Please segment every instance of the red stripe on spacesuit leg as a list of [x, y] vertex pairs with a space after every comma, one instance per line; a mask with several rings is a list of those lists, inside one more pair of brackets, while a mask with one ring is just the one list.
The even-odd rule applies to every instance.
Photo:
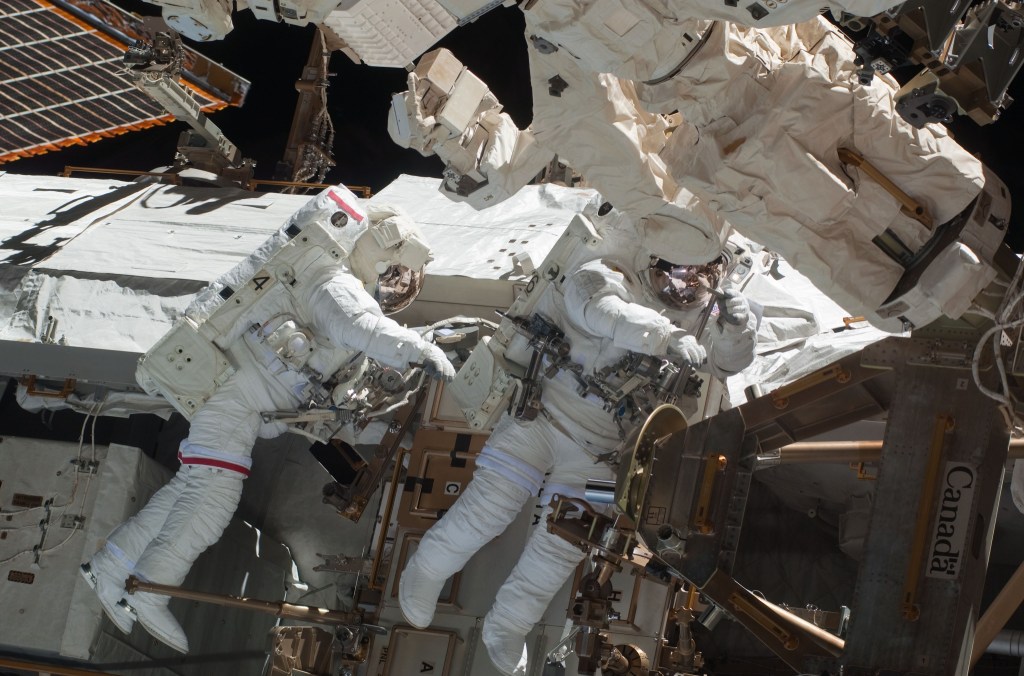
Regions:
[[350, 216], [358, 221], [362, 220], [366, 217], [357, 210], [349, 205], [339, 196], [334, 191], [329, 191], [328, 194], [330, 198], [338, 204], [340, 208]]
[[209, 458], [190, 456], [183, 456], [179, 454], [179, 459], [183, 465], [203, 465], [225, 469], [239, 473], [245, 477], [249, 476], [250, 472], [249, 468], [244, 465], [237, 464], [226, 461]]

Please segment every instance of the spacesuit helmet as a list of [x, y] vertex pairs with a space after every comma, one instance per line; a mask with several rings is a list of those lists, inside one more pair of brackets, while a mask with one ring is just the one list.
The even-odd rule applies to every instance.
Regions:
[[658, 301], [671, 310], [686, 311], [701, 308], [713, 300], [711, 291], [719, 286], [724, 271], [725, 263], [724, 258], [720, 257], [708, 263], [696, 265], [678, 265], [652, 255], [649, 266], [643, 276], [651, 291]]
[[409, 216], [398, 207], [382, 205], [368, 205], [370, 225], [356, 241], [350, 256], [350, 266], [354, 274], [374, 296], [385, 314], [396, 313], [411, 304], [422, 288], [425, 265], [434, 258], [421, 230]]

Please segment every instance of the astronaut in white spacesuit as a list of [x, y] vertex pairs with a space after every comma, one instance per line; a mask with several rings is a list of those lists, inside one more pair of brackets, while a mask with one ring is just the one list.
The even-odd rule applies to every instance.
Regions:
[[[727, 225], [778, 253], [843, 307], [891, 329], [900, 327], [894, 293], [909, 264], [939, 229], [969, 207], [991, 176], [936, 123], [917, 130], [895, 112], [896, 81], [885, 75], [861, 84], [851, 42], [817, 12], [818, 3], [731, 3], [680, 0], [654, 4], [640, 0], [583, 3], [566, 0], [541, 0], [524, 8], [533, 94], [533, 119], [528, 129], [519, 130], [489, 92], [461, 135], [448, 128], [424, 104], [425, 82], [412, 72], [404, 100], [396, 100], [389, 128], [398, 144], [438, 155], [447, 165], [448, 192], [480, 208], [493, 205], [528, 182], [557, 154], [619, 209], [658, 227], [676, 227], [689, 234], [687, 246], [672, 254], [680, 262], [698, 263], [716, 257]], [[995, 273], [955, 246], [935, 266], [963, 269], [962, 284], [923, 291], [935, 297], [933, 307], [919, 308], [914, 323], [920, 325], [944, 313], [958, 316]], [[847, 149], [866, 160], [923, 207], [928, 216], [908, 213], [900, 199], [839, 154]], [[471, 166], [464, 166], [466, 148], [473, 150]]]
[[[474, 477], [452, 508], [424, 536], [400, 576], [399, 601], [407, 622], [423, 629], [431, 624], [440, 591], [448, 577], [462, 569], [472, 555], [509, 526], [529, 499], [539, 494], [545, 504], [553, 494], [582, 498], [587, 480], [612, 478], [612, 468], [596, 458], [620, 446], [622, 434], [621, 412], [593, 393], [580, 394], [580, 378], [595, 375], [630, 352], [664, 356], [677, 363], [686, 362], [720, 378], [744, 369], [754, 358], [756, 319], [744, 297], [734, 292], [720, 302], [720, 320], [710, 322], [701, 340], [673, 323], [675, 314], [689, 318], [711, 300], [705, 290], [718, 284], [717, 266], [676, 266], [649, 254], [660, 246], [642, 249], [635, 261], [625, 255], [582, 263], [569, 273], [560, 288], [550, 287], [539, 298], [534, 311], [563, 331], [573, 368], [562, 368], [541, 383], [541, 413], [533, 420], [518, 420], [510, 413], [503, 414], [476, 462]], [[585, 554], [545, 528], [549, 506], [530, 536], [518, 563], [500, 590], [483, 624], [482, 639], [494, 664], [505, 674], [526, 674], [525, 638]]]
[[[83, 576], [93, 586], [106, 613], [121, 630], [129, 632], [136, 618], [151, 635], [183, 654], [189, 649], [186, 635], [168, 608], [168, 596], [144, 593], [124, 594], [125, 579], [130, 575], [158, 584], [181, 585], [197, 556], [219, 539], [236, 509], [251, 465], [250, 455], [257, 437], [273, 438], [288, 429], [281, 422], [264, 423], [263, 412], [297, 410], [308, 402], [310, 389], [329, 382], [336, 371], [366, 357], [401, 370], [419, 362], [434, 377], [451, 380], [455, 371], [441, 349], [386, 316], [381, 309], [393, 311], [410, 304], [418, 290], [423, 267], [430, 259], [430, 251], [417, 226], [406, 215], [391, 207], [363, 205], [346, 188], [339, 186], [324, 191], [295, 214], [263, 247], [196, 298], [185, 317], [202, 315], [211, 306], [233, 312], [238, 292], [247, 283], [269, 290], [229, 324], [225, 350], [235, 370], [192, 415], [189, 434], [179, 447], [180, 470], [142, 510], [108, 535], [105, 545], [82, 567]], [[308, 266], [278, 264], [275, 256], [313, 220], [338, 234], [329, 240], [333, 248], [329, 264], [313, 265], [310, 255], [300, 259]]]

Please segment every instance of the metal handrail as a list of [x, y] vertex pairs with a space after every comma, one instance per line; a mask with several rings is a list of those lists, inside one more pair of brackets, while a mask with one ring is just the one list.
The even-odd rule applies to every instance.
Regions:
[[[179, 174], [170, 172], [158, 172], [90, 167], [66, 165], [60, 176], [69, 178], [74, 173], [107, 174], [117, 176], [152, 176], [170, 179], [175, 185], [180, 185], [181, 179]], [[302, 188], [330, 188], [333, 184], [269, 180], [249, 180], [244, 187], [249, 190], [255, 190], [256, 186], [263, 185]], [[372, 190], [369, 186], [347, 185], [348, 189], [366, 199], [372, 196]]]
[[[325, 188], [332, 187], [332, 184], [283, 181], [276, 180], [250, 180], [247, 184], [248, 189], [253, 189], [254, 186], [261, 185], [268, 185], [305, 188]], [[346, 185], [346, 187], [354, 193], [360, 194], [364, 198], [370, 198], [373, 192], [369, 186]]]
[[169, 178], [176, 184], [180, 184], [180, 178], [178, 174], [167, 172], [156, 172], [90, 167], [76, 166], [66, 165], [60, 176], [65, 177], [69, 177], [74, 173], [82, 173], [105, 174], [128, 176], [155, 176], [163, 178]]

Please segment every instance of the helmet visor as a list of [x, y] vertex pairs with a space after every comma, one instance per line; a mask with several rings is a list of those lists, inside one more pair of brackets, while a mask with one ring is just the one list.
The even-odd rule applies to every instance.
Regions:
[[717, 288], [721, 273], [721, 266], [718, 262], [702, 265], [671, 265], [659, 259], [648, 271], [651, 287], [657, 298], [668, 308], [679, 310], [690, 310], [705, 306], [712, 298], [711, 289]]
[[409, 306], [413, 301], [421, 288], [423, 277], [423, 269], [416, 270], [400, 265], [391, 265], [378, 278], [374, 296], [384, 313], [391, 314], [399, 311]]

